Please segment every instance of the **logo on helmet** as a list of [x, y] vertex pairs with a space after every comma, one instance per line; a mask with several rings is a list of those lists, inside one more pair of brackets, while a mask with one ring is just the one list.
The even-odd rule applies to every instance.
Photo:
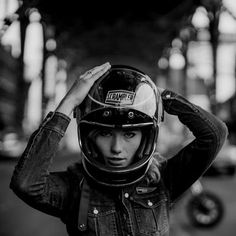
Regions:
[[105, 103], [119, 105], [132, 105], [134, 101], [135, 95], [135, 93], [130, 91], [122, 90], [110, 90], [112, 91], [108, 91], [106, 98]]

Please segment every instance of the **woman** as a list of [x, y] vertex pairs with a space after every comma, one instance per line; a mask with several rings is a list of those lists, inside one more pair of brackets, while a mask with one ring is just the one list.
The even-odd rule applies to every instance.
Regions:
[[[224, 123], [211, 114], [199, 107], [191, 103], [181, 96], [171, 91], [157, 88], [149, 77], [142, 72], [134, 68], [126, 66], [111, 66], [108, 62], [83, 74], [73, 85], [54, 112], [49, 113], [37, 131], [33, 133], [25, 150], [15, 169], [10, 185], [14, 192], [24, 201], [33, 207], [46, 213], [60, 218], [66, 224], [68, 235], [169, 235], [169, 211], [172, 205], [209, 167], [224, 143], [227, 133], [227, 129]], [[158, 134], [159, 126], [163, 119], [164, 111], [176, 117], [194, 133], [195, 139], [181, 150], [173, 157], [163, 162], [155, 152]], [[78, 137], [82, 153], [82, 161], [62, 172], [48, 172], [53, 157], [70, 121], [73, 112], [78, 124]]]

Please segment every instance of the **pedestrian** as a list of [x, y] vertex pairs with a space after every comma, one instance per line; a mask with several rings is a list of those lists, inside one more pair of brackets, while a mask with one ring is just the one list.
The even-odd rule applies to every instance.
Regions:
[[[34, 208], [59, 218], [65, 223], [69, 235], [98, 235], [102, 236], [121, 235], [169, 235], [169, 212], [171, 207], [190, 186], [204, 174], [211, 164], [225, 141], [227, 134], [227, 129], [224, 123], [212, 114], [193, 104], [180, 95], [170, 90], [157, 87], [145, 73], [133, 67], [105, 63], [86, 72], [77, 79], [55, 110], [48, 114], [38, 129], [33, 133], [23, 154], [15, 168], [10, 186], [21, 199]], [[166, 159], [160, 156], [156, 150], [159, 127], [164, 117], [165, 112], [175, 116], [193, 133], [196, 138], [171, 158]], [[65, 133], [73, 113], [78, 125], [78, 137], [82, 154], [82, 160], [64, 171], [58, 172], [50, 172], [50, 167], [53, 159], [57, 152], [59, 143]]]

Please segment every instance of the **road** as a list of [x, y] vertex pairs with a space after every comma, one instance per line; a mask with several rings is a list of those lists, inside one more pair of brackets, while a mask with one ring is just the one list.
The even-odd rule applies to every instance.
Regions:
[[[14, 194], [9, 188], [9, 183], [16, 161], [14, 160], [0, 160], [0, 187], [1, 185], [0, 194], [0, 236], [50, 236], [63, 236], [67, 235], [65, 227], [57, 218], [47, 215], [31, 208], [14, 195]], [[203, 180], [204, 188], [216, 193], [222, 200], [225, 208], [225, 214], [223, 219], [220, 224], [213, 228], [204, 230], [192, 227], [186, 215], [185, 209], [185, 205], [188, 198], [188, 195], [177, 203], [171, 215], [171, 236], [207, 236], [211, 235], [218, 236], [235, 236], [236, 228], [236, 177], [227, 177], [222, 178], [204, 178]], [[70, 157], [63, 156], [54, 163], [54, 169], [59, 170], [65, 169], [67, 165], [74, 162], [78, 158], [74, 155], [68, 156]]]

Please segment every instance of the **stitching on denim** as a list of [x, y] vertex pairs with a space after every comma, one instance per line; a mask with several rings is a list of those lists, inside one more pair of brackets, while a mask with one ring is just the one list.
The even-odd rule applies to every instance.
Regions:
[[65, 119], [70, 122], [71, 120], [71, 118], [64, 114], [59, 112], [54, 112], [52, 116], [54, 116], [55, 113], [56, 115], [61, 117]]
[[[53, 119], [53, 118], [56, 113], [56, 116], [58, 116], [66, 120], [66, 122], [70, 122], [71, 119], [64, 114], [59, 112], [53, 112], [55, 113], [50, 112], [49, 114], [49, 116], [50, 114], [49, 119], [45, 120], [46, 121], [42, 123], [41, 127], [42, 127], [49, 130], [54, 131], [58, 133], [62, 136], [64, 136], [65, 133], [66, 132], [61, 129], [56, 127], [57, 126], [48, 125], [48, 122]], [[66, 127], [69, 125], [67, 124], [65, 126]], [[64, 126], [62, 127], [64, 128]]]
[[27, 148], [24, 153], [24, 157], [22, 163], [21, 161], [21, 165], [18, 166], [17, 170], [21, 170], [22, 169], [24, 165], [27, 160], [28, 158], [29, 160], [29, 153], [31, 152], [32, 148], [33, 147], [36, 140], [42, 131], [43, 129], [43, 127], [40, 127], [37, 133], [35, 133], [35, 136], [34, 136], [30, 146], [28, 147]]
[[63, 131], [59, 128], [58, 128], [51, 126], [44, 126], [43, 128], [47, 130], [53, 131], [61, 135], [62, 136], [64, 136], [65, 132]]
[[212, 133], [213, 134], [216, 141], [216, 149], [214, 155], [216, 155], [219, 150], [219, 149], [221, 145], [220, 139], [221, 135], [220, 130], [218, 129], [216, 124], [210, 119], [202, 113], [200, 109], [199, 109], [195, 106], [191, 104], [190, 104], [193, 109], [193, 111], [198, 113], [200, 118], [204, 121], [206, 121], [206, 126], [207, 124], [210, 129], [211, 127]]
[[192, 109], [192, 111], [199, 114], [199, 118], [200, 118], [204, 121], [206, 121], [206, 125], [212, 130], [212, 134], [214, 135], [216, 142], [216, 150], [214, 154], [216, 154], [218, 151], [221, 143], [220, 140], [219, 136], [222, 135], [219, 132], [219, 130], [213, 122], [207, 117], [203, 114], [202, 114], [201, 110], [198, 109], [197, 105], [196, 105], [189, 103], [180, 97], [176, 94], [173, 95], [176, 95], [168, 99], [171, 101], [168, 105], [169, 105], [168, 108], [171, 106], [171, 102], [175, 99], [188, 107]]

